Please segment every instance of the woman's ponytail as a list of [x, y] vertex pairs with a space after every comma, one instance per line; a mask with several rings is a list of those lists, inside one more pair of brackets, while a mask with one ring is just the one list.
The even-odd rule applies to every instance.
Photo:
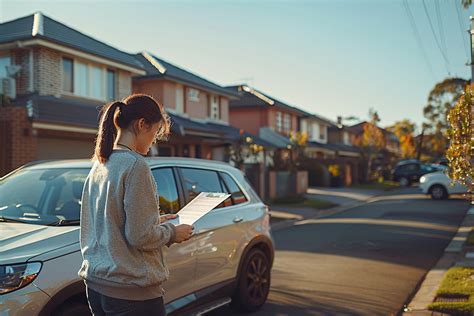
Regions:
[[101, 163], [105, 163], [110, 156], [113, 150], [115, 138], [117, 135], [117, 131], [116, 112], [117, 108], [121, 109], [125, 104], [119, 101], [118, 101], [107, 104], [102, 110], [101, 113], [101, 117], [96, 142], [95, 148], [94, 159], [96, 159]]

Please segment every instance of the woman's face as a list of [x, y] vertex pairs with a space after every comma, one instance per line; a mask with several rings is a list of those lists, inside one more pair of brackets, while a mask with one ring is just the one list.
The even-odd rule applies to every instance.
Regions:
[[140, 154], [146, 155], [150, 149], [152, 145], [156, 142], [157, 134], [161, 126], [161, 122], [155, 123], [151, 125], [147, 124], [144, 119], [140, 119], [138, 123], [138, 133], [137, 138], [136, 149]]

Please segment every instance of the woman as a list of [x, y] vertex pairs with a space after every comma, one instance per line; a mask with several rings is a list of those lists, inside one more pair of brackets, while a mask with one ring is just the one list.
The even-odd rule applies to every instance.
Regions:
[[136, 94], [128, 97], [122, 102], [113, 102], [103, 108], [96, 142], [93, 166], [86, 180], [82, 196], [80, 241], [83, 263], [78, 273], [85, 281], [90, 309], [94, 315], [165, 315], [162, 283], [167, 280], [169, 273], [163, 258], [162, 246], [182, 242], [190, 238], [193, 232], [193, 227], [189, 225], [174, 225], [166, 221], [177, 216], [171, 215], [160, 217], [158, 196], [155, 182], [148, 165], [142, 155], [146, 155], [153, 143], [168, 136], [170, 128], [169, 119], [161, 105], [148, 95]]

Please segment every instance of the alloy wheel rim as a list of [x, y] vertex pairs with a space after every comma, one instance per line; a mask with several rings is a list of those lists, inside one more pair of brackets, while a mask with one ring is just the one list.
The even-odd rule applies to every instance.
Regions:
[[246, 276], [247, 280], [247, 292], [250, 298], [253, 302], [258, 304], [264, 300], [268, 292], [269, 282], [268, 267], [266, 263], [265, 258], [260, 255], [255, 255], [257, 256], [253, 256], [249, 263]]

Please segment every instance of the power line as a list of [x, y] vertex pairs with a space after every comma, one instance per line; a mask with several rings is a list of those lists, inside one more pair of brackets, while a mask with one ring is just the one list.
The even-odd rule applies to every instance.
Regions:
[[439, 33], [441, 41], [441, 45], [443, 49], [445, 55], [447, 56], [447, 49], [445, 37], [444, 30], [441, 13], [440, 12], [440, 7], [439, 0], [435, 0], [435, 6], [437, 19], [438, 23]]
[[465, 38], [465, 36], [467, 32], [464, 29], [463, 31], [462, 18], [460, 8], [460, 2], [458, 1], [453, 1], [453, 3], [455, 7], [458, 19], [458, 23], [461, 36], [461, 39], [465, 50], [464, 50], [466, 57], [467, 62], [469, 62], [469, 53], [468, 55], [469, 50], [466, 43]]
[[449, 64], [448, 58], [445, 55], [441, 47], [435, 32], [434, 29], [431, 19], [429, 15], [428, 10], [426, 6], [425, 0], [423, 0], [422, 3], [423, 3], [423, 7], [429, 23], [430, 27], [431, 30], [438, 48], [440, 51], [444, 60], [446, 69], [448, 73], [449, 76], [450, 74], [450, 72], [448, 64]]
[[433, 69], [427, 55], [422, 42], [420, 34], [416, 25], [416, 23], [407, 1], [408, 0], [403, 0], [403, 4], [405, 8], [410, 24], [415, 37], [415, 41], [416, 41], [423, 58], [430, 72], [430, 73], [434, 80], [435, 80], [435, 76], [433, 70]]

